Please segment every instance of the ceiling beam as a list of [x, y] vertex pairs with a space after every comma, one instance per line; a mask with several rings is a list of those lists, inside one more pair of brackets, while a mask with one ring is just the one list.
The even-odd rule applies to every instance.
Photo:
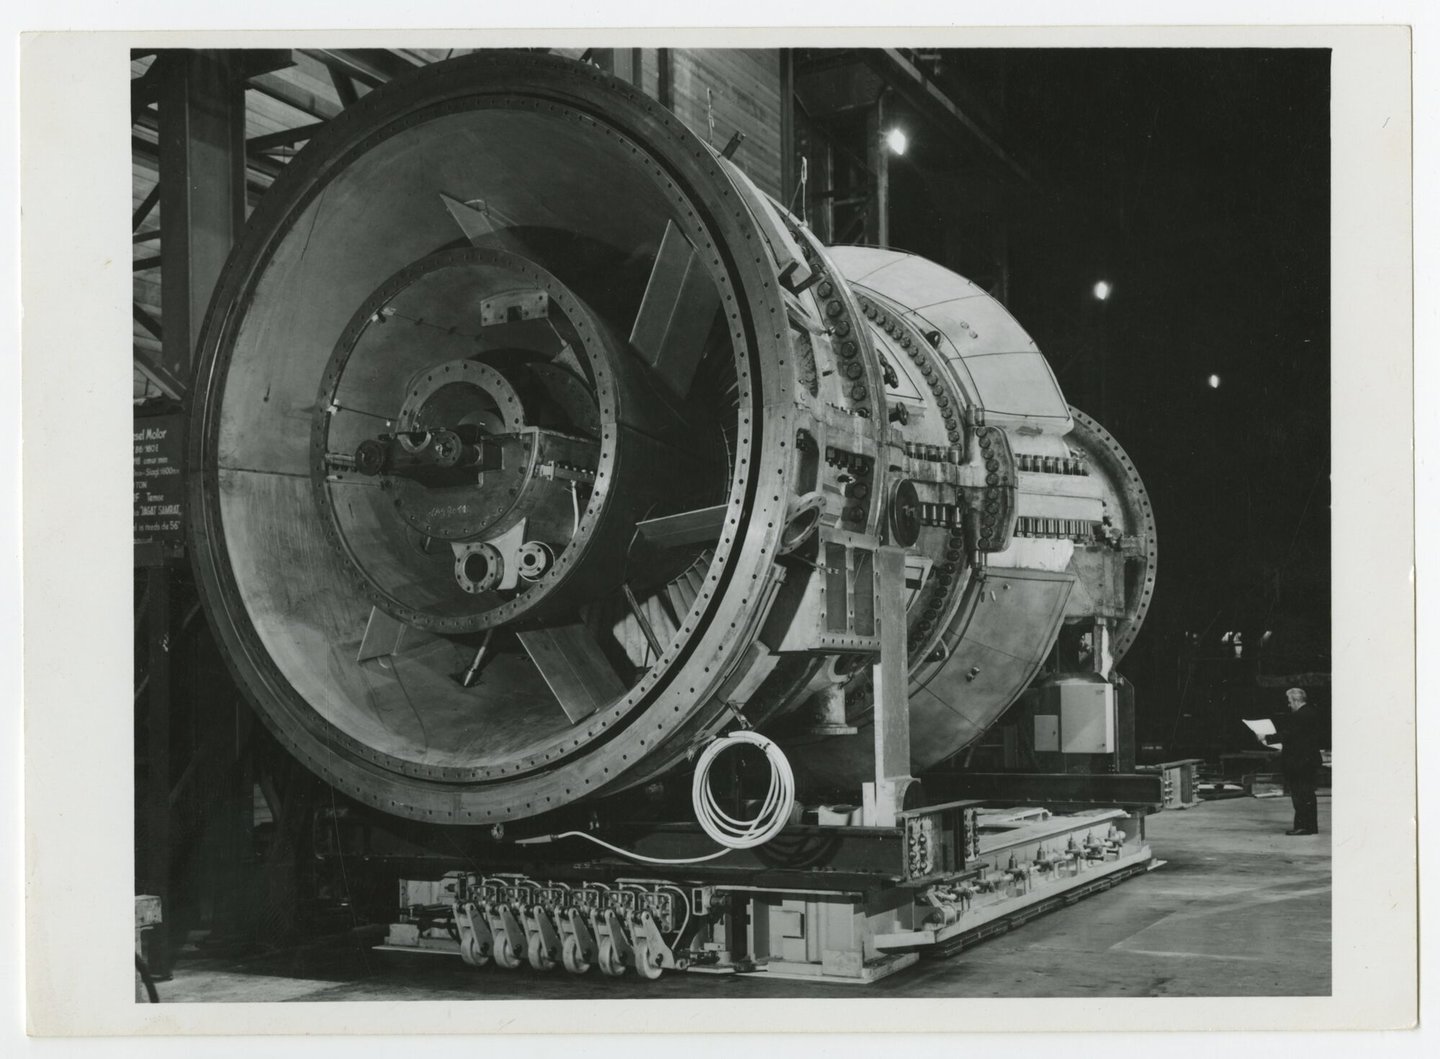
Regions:
[[338, 50], [306, 49], [303, 53], [316, 59], [330, 69], [344, 74], [372, 88], [385, 83], [403, 74], [418, 68], [415, 64], [393, 52], [382, 49], [358, 49]]
[[1029, 185], [1038, 187], [1038, 181], [1031, 172], [1004, 149], [984, 128], [962, 109], [919, 68], [898, 49], [868, 49], [861, 52], [866, 60], [907, 103], [942, 126], [957, 127], [976, 140], [994, 157]]
[[250, 78], [249, 88], [257, 92], [321, 121], [329, 120], [339, 115], [343, 108], [336, 102], [301, 88], [274, 74], [265, 74]]

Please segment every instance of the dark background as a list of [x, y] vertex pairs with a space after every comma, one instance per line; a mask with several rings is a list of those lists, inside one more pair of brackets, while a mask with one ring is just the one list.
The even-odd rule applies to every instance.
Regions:
[[[935, 79], [990, 117], [997, 138], [1033, 176], [1032, 184], [983, 161], [954, 137], [928, 136], [924, 118], [897, 106], [895, 123], [914, 122], [906, 156], [891, 159], [891, 243], [935, 257], [997, 291], [1047, 354], [1068, 400], [1100, 419], [1126, 447], [1147, 483], [1159, 525], [1159, 580], [1150, 618], [1122, 668], [1137, 685], [1141, 740], [1170, 755], [1250, 744], [1235, 718], [1284, 709], [1283, 688], [1292, 677], [1327, 711], [1330, 640], [1329, 52], [1321, 50], [1104, 50], [937, 52]], [[1097, 301], [1092, 288], [1102, 278], [1114, 286], [1109, 300]], [[977, 208], [963, 206], [970, 186]]]

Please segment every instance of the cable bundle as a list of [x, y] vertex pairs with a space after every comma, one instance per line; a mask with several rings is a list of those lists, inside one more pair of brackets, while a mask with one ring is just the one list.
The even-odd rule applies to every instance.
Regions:
[[[785, 755], [773, 741], [755, 732], [743, 730], [714, 740], [705, 749], [698, 761], [692, 786], [692, 803], [698, 822], [707, 835], [720, 844], [731, 849], [747, 849], [765, 844], [779, 834], [789, 820], [795, 801], [795, 782], [793, 772]], [[765, 754], [771, 771], [770, 785], [760, 810], [752, 820], [733, 818], [719, 807], [709, 781], [709, 770], [720, 753], [742, 743], [758, 746]]]
[[[657, 858], [630, 851], [585, 832], [571, 831], [519, 839], [518, 845], [546, 843], [572, 837], [583, 839], [625, 857], [644, 863], [667, 866], [696, 864], [716, 859], [734, 850], [760, 846], [776, 837], [790, 819], [795, 799], [794, 774], [785, 755], [773, 741], [752, 731], [743, 730], [716, 739], [707, 746], [698, 761], [692, 786], [692, 801], [698, 822], [707, 835], [724, 848], [706, 855], [688, 858]], [[719, 754], [741, 743], [758, 746], [765, 754], [771, 770], [770, 785], [760, 811], [753, 820], [738, 820], [720, 809], [709, 783], [709, 770]]]

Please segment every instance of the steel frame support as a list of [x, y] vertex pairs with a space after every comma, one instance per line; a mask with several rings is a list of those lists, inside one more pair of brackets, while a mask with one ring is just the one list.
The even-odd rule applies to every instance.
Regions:
[[795, 131], [795, 75], [793, 49], [780, 49], [779, 60], [780, 102], [780, 201], [793, 208], [798, 174]]
[[144, 860], [136, 890], [160, 898], [163, 917], [151, 935], [149, 960], [152, 976], [167, 977], [171, 967], [171, 947], [169, 943], [171, 884], [170, 726], [172, 707], [170, 688], [170, 569], [162, 562], [148, 568], [144, 618], [147, 648], [145, 695], [145, 789], [141, 795], [146, 822]]
[[385, 83], [405, 73], [412, 72], [416, 67], [414, 63], [386, 49], [305, 49], [304, 53], [319, 61], [331, 70], [373, 88]]
[[968, 114], [934, 83], [900, 49], [886, 48], [882, 49], [868, 49], [860, 53], [863, 59], [917, 111], [941, 125], [960, 129], [980, 143], [992, 156], [1026, 183], [1034, 186], [1038, 183], [1032, 173], [1013, 157]]
[[[160, 361], [143, 365], [172, 397], [183, 397], [190, 381], [200, 330], [213, 287], [244, 221], [246, 200], [244, 55], [233, 51], [177, 51], [161, 53], [154, 64], [157, 129], [158, 202], [165, 222], [160, 248], [162, 304], [161, 321], [140, 321], [161, 339]], [[145, 787], [137, 793], [145, 815], [143, 867], [144, 892], [161, 897], [165, 920], [156, 930], [152, 959], [157, 975], [167, 974], [173, 958], [168, 934], [174, 923], [174, 842], [177, 837], [172, 804], [171, 730], [174, 713], [171, 691], [172, 629], [170, 602], [173, 574], [163, 561], [147, 570], [147, 687], [138, 708], [143, 710], [146, 739]], [[135, 218], [138, 226], [150, 211], [145, 207]], [[132, 135], [137, 147], [150, 147]]]
[[876, 246], [884, 248], [890, 245], [889, 203], [890, 199], [890, 151], [884, 139], [885, 127], [885, 103], [886, 93], [883, 89], [866, 120], [866, 133], [868, 142], [867, 155], [869, 166], [874, 178], [873, 213], [866, 223], [867, 234]]
[[162, 361], [172, 375], [188, 381], [203, 318], [213, 287], [245, 218], [245, 120], [244, 73], [238, 52], [196, 51], [177, 53], [168, 62], [160, 90], [159, 165], [160, 204], [165, 226], [161, 245], [162, 273]]
[[657, 99], [660, 104], [673, 112], [674, 108], [674, 57], [673, 50], [668, 48], [659, 48], [656, 52], [656, 59], [658, 70], [657, 93]]

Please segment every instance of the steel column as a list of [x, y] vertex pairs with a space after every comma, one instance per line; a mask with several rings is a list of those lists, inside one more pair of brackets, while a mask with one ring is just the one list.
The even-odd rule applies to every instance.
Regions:
[[657, 100], [663, 106], [673, 111], [674, 107], [673, 93], [674, 89], [674, 62], [672, 49], [666, 48], [659, 48], [656, 53], [656, 58], [658, 69]]
[[793, 49], [781, 49], [779, 58], [780, 92], [780, 201], [793, 208], [798, 172], [796, 153], [795, 122], [795, 77]]
[[160, 92], [159, 123], [159, 184], [164, 236], [161, 242], [163, 351], [164, 366], [177, 377], [188, 381], [201, 325], [214, 285], [245, 218], [245, 113], [244, 82], [239, 53], [214, 51], [178, 52], [168, 62]]
[[871, 826], [888, 827], [894, 826], [907, 789], [912, 785], [907, 631], [905, 605], [905, 548], [885, 546], [877, 550], [875, 558], [875, 608], [878, 619], [881, 647], [879, 659], [872, 669], [872, 683], [874, 690], [874, 734], [875, 750], [873, 787], [867, 783], [866, 823]]
[[[159, 200], [164, 232], [160, 247], [161, 283], [161, 358], [154, 375], [174, 380], [182, 395], [192, 376], [195, 351], [212, 291], [245, 219], [246, 189], [244, 52], [178, 51], [162, 54], [155, 62], [160, 70], [157, 153]], [[165, 903], [165, 925], [157, 930], [156, 971], [167, 973], [171, 957], [166, 934], [173, 923], [175, 826], [171, 814], [171, 641], [168, 568], [151, 569], [149, 685], [145, 706], [148, 759], [146, 795], [147, 830], [145, 854], [147, 892], [160, 895]], [[252, 841], [249, 829], [231, 837], [235, 846]]]
[[885, 125], [884, 102], [886, 93], [882, 91], [866, 120], [867, 150], [867, 159], [874, 181], [871, 215], [866, 218], [865, 227], [868, 236], [876, 246], [884, 248], [890, 246], [889, 217], [889, 149], [884, 139]]
[[163, 917], [155, 927], [150, 942], [150, 970], [155, 977], [168, 977], [171, 963], [169, 939], [172, 891], [171, 882], [170, 731], [171, 727], [170, 648], [170, 569], [162, 563], [148, 568], [144, 619], [147, 639], [145, 699], [145, 727], [144, 857], [136, 892], [160, 897]]

